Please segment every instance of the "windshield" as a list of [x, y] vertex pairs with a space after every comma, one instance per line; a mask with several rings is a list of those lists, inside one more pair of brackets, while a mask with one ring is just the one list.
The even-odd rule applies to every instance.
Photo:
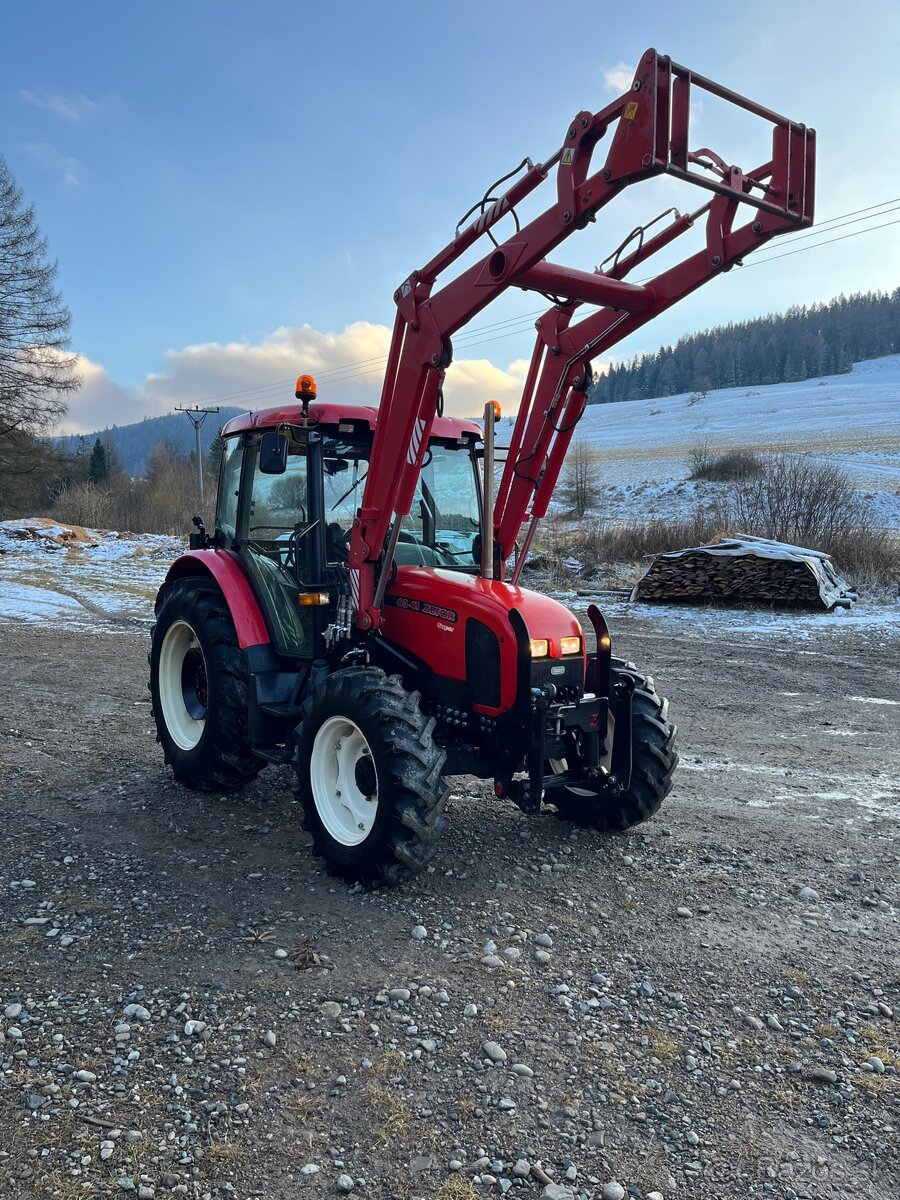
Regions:
[[396, 552], [396, 563], [451, 567], [457, 569], [476, 569], [478, 561], [476, 542], [480, 524], [479, 497], [475, 464], [468, 446], [447, 446], [432, 442], [419, 480], [410, 514], [403, 521]]
[[[426, 457], [410, 514], [404, 518], [394, 559], [400, 565], [437, 566], [475, 570], [478, 562], [475, 543], [480, 527], [479, 497], [475, 464], [469, 447], [432, 442]], [[324, 454], [324, 487], [326, 534], [326, 552], [329, 563], [347, 563], [353, 521], [362, 500], [368, 469], [368, 448], [326, 438]]]

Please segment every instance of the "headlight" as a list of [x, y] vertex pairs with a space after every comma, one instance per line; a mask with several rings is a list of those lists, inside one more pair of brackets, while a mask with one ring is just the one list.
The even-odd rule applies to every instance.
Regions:
[[580, 654], [582, 649], [582, 641], [580, 636], [570, 636], [561, 638], [560, 645], [561, 655]]
[[549, 656], [549, 641], [546, 639], [531, 639], [530, 644], [531, 654], [532, 658], [543, 658]]

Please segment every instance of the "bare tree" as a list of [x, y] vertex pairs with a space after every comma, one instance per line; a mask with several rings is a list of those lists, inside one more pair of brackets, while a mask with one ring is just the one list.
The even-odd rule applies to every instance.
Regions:
[[[57, 265], [47, 260], [47, 244], [36, 224], [33, 206], [24, 207], [23, 197], [4, 159], [0, 156], [0, 455], [7, 451], [11, 435], [40, 434], [52, 426], [67, 411], [66, 397], [81, 384], [75, 373], [76, 356], [68, 352], [69, 313], [54, 285]], [[13, 464], [0, 464], [14, 470]]]
[[559, 498], [570, 513], [580, 518], [596, 505], [600, 494], [600, 480], [599, 465], [588, 445], [583, 439], [577, 439], [573, 443], [567, 458], [558, 489]]
[[832, 543], [872, 524], [872, 517], [846, 473], [833, 463], [819, 463], [803, 455], [782, 453], [766, 458], [763, 472], [754, 476], [746, 476], [737, 483], [729, 497], [731, 523], [741, 531], [816, 548], [828, 548]]

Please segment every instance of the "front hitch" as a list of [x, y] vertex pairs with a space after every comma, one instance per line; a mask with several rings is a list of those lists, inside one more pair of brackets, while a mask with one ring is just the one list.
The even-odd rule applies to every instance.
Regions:
[[507, 795], [525, 814], [534, 815], [540, 811], [544, 789], [544, 765], [546, 757], [547, 712], [556, 697], [556, 687], [551, 684], [531, 688], [530, 720], [528, 724], [529, 736], [526, 757], [527, 779], [495, 780], [495, 793], [498, 797]]

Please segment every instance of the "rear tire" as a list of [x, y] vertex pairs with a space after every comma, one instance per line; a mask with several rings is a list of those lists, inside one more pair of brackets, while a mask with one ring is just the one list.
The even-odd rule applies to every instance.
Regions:
[[235, 791], [253, 779], [266, 763], [253, 754], [247, 731], [249, 688], [246, 661], [238, 643], [230, 611], [217, 585], [211, 580], [192, 576], [165, 583], [159, 591], [149, 656], [152, 709], [159, 741], [176, 780], [189, 788], [207, 791]]
[[556, 804], [557, 816], [579, 826], [611, 832], [624, 831], [650, 818], [659, 808], [671, 789], [673, 774], [679, 760], [674, 745], [677, 727], [668, 721], [668, 701], [656, 693], [651, 677], [640, 674], [632, 663], [613, 660], [613, 674], [633, 678], [635, 685], [632, 702], [632, 777], [627, 791], [607, 781], [596, 791], [564, 788], [554, 789], [548, 797], [548, 803]]
[[434, 720], [426, 718], [419, 707], [418, 694], [406, 692], [397, 676], [389, 677], [377, 668], [352, 667], [330, 674], [306, 702], [296, 734], [298, 787], [296, 795], [304, 811], [304, 828], [312, 834], [315, 852], [324, 859], [329, 872], [368, 886], [397, 883], [422, 871], [432, 859], [447, 822], [442, 813], [450, 790], [441, 775], [447, 754], [433, 743]]

